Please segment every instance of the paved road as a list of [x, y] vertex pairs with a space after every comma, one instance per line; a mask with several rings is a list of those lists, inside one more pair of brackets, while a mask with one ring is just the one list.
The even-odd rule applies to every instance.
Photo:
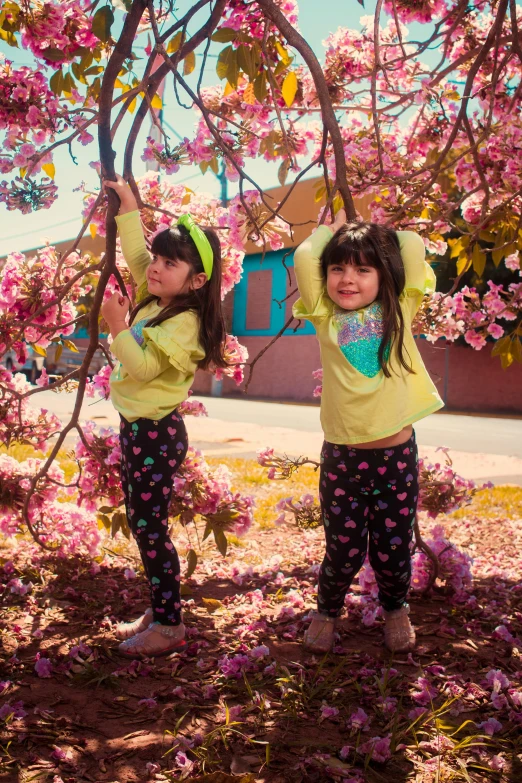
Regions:
[[[446, 446], [452, 449], [470, 453], [483, 453], [522, 458], [522, 419], [435, 413], [415, 425], [418, 442], [424, 446]], [[200, 398], [208, 409], [209, 418], [234, 423], [239, 427], [230, 429], [230, 435], [241, 434], [241, 423], [259, 425], [270, 428], [277, 427], [311, 433], [320, 433], [319, 406], [274, 403], [241, 399], [205, 397]], [[45, 391], [32, 398], [41, 406], [53, 411], [66, 422], [74, 406], [74, 394], [56, 393]], [[82, 409], [82, 419], [95, 419], [101, 425], [118, 425], [118, 417], [110, 402], [86, 400]]]

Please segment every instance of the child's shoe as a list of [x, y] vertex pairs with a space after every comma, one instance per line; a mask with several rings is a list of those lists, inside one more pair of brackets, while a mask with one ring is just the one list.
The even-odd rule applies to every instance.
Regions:
[[384, 611], [385, 625], [384, 633], [385, 645], [391, 652], [403, 652], [410, 651], [414, 648], [416, 640], [415, 630], [411, 624], [409, 617], [410, 609], [408, 604], [404, 604], [400, 609], [391, 611]]
[[332, 617], [318, 612], [312, 612], [312, 622], [305, 632], [304, 637], [304, 647], [309, 651], [316, 653], [325, 653], [330, 652], [333, 646], [336, 623], [336, 617]]
[[148, 608], [143, 615], [133, 622], [124, 623], [120, 623], [113, 629], [116, 637], [121, 640], [127, 639], [146, 629], [151, 624], [153, 617], [152, 608]]
[[157, 622], [153, 622], [143, 631], [121, 643], [118, 647], [119, 653], [128, 658], [151, 658], [162, 657], [183, 650], [187, 645], [185, 638], [185, 628], [182, 622], [176, 626], [161, 625]]

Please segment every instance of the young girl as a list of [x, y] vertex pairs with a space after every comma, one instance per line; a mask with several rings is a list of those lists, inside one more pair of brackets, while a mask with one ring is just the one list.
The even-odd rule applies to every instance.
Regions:
[[301, 298], [294, 304], [293, 315], [313, 322], [320, 345], [323, 370], [321, 421], [325, 437], [321, 455], [320, 498], [327, 547], [318, 580], [318, 608], [304, 637], [307, 649], [324, 653], [332, 648], [336, 619], [340, 615], [348, 589], [368, 554], [376, 578], [385, 618], [385, 644], [392, 652], [413, 649], [415, 638], [406, 601], [411, 575], [411, 545], [418, 495], [417, 448], [412, 424], [444, 406], [423, 364], [411, 332], [411, 323], [425, 293], [434, 289], [435, 275], [425, 260], [424, 241], [412, 231], [398, 232], [367, 222], [346, 223], [345, 210], [340, 210], [332, 226], [321, 226], [295, 251], [295, 272]]
[[111, 350], [119, 361], [110, 378], [111, 399], [121, 418], [120, 439], [122, 452], [121, 477], [129, 526], [138, 545], [151, 593], [151, 608], [135, 622], [117, 625], [116, 634], [122, 641], [119, 651], [128, 657], [166, 655], [185, 645], [180, 608], [180, 571], [178, 555], [168, 535], [168, 515], [174, 477], [185, 457], [188, 446], [184, 422], [175, 409], [187, 398], [197, 367], [226, 366], [223, 354], [225, 328], [221, 305], [221, 255], [219, 239], [213, 230], [199, 228], [188, 214], [182, 216], [176, 225], [157, 234], [151, 244], [152, 259], [147, 251], [136, 201], [128, 185], [119, 175], [115, 182], [106, 181], [105, 186], [115, 189], [121, 203], [117, 220], [123, 254], [137, 286], [137, 303], [128, 320], [129, 300], [116, 293], [103, 305], [102, 312], [113, 338]]

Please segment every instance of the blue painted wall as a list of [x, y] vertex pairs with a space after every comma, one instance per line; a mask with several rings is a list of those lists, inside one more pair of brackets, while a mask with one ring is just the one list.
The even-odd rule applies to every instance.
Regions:
[[[281, 262], [287, 250], [282, 250], [270, 252], [264, 255], [260, 254], [246, 256], [243, 263], [243, 274], [241, 280], [234, 289], [234, 306], [232, 324], [232, 333], [237, 336], [274, 336], [282, 329], [286, 320], [286, 303], [279, 305], [276, 300], [280, 301], [286, 297], [288, 277], [286, 270]], [[272, 274], [272, 284], [269, 328], [263, 329], [247, 329], [247, 320], [248, 287], [253, 279], [253, 273], [270, 270]], [[295, 333], [301, 335], [316, 334], [312, 324], [306, 321], [303, 327]], [[293, 255], [286, 259], [286, 267], [293, 268]], [[285, 336], [295, 335], [291, 327], [284, 332]]]

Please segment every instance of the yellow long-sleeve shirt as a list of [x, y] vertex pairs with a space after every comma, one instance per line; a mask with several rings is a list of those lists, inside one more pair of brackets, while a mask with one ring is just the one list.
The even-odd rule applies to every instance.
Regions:
[[408, 373], [400, 364], [392, 350], [389, 361], [391, 377], [387, 379], [377, 361], [380, 308], [377, 302], [357, 311], [346, 311], [336, 306], [327, 293], [321, 266], [321, 255], [333, 234], [327, 226], [321, 226], [295, 250], [294, 267], [300, 295], [293, 308], [294, 318], [310, 320], [314, 325], [320, 345], [323, 371], [323, 389], [321, 403], [321, 421], [326, 441], [339, 445], [364, 443], [393, 435], [405, 427], [443, 407], [443, 403], [425, 368], [411, 331], [411, 323], [425, 293], [435, 290], [435, 275], [425, 260], [425, 250], [423, 240], [414, 232], [397, 232], [406, 275], [405, 288], [400, 297], [400, 304], [404, 317], [404, 350], [415, 374]]
[[[132, 327], [119, 333], [112, 343], [111, 350], [119, 361], [110, 376], [110, 394], [114, 406], [130, 423], [141, 417], [153, 420], [162, 419], [187, 398], [199, 363], [205, 355], [199, 343], [199, 320], [195, 311], [187, 311], [173, 317], [154, 327], [147, 327], [146, 323], [163, 309], [154, 300], [140, 311]], [[146, 270], [151, 260], [146, 247], [138, 210], [117, 217], [123, 255], [138, 288], [138, 299], [143, 299], [147, 294]]]

